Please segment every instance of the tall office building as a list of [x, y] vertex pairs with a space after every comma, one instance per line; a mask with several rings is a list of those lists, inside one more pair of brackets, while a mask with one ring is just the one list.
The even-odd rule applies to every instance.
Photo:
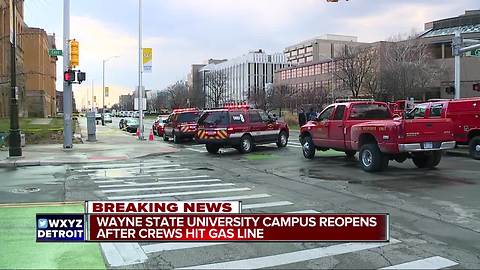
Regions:
[[233, 102], [237, 103], [242, 102], [246, 102], [253, 103], [256, 96], [263, 91], [273, 82], [275, 71], [286, 67], [290, 65], [287, 61], [285, 55], [281, 53], [267, 54], [262, 50], [250, 52], [242, 56], [219, 63], [211, 63], [200, 69], [200, 78], [202, 85], [202, 90], [206, 98], [206, 107], [211, 107], [215, 105], [211, 98], [212, 91], [209, 80], [209, 74], [222, 73], [225, 78], [225, 91], [218, 105]]

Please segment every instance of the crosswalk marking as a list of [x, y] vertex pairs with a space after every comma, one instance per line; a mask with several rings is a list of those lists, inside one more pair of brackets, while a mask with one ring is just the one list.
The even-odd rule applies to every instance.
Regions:
[[184, 148], [191, 151], [202, 153], [205, 153], [209, 151], [205, 150], [203, 150], [195, 149], [190, 147], [186, 147], [188, 148]]
[[161, 190], [180, 189], [184, 189], [199, 188], [208, 187], [229, 186], [233, 186], [236, 184], [230, 183], [220, 183], [218, 184], [208, 184], [188, 185], [169, 186], [163, 187], [157, 187], [141, 188], [121, 189], [116, 189], [102, 190], [103, 193], [120, 193], [127, 192], [146, 191]]
[[262, 208], [278, 206], [293, 205], [294, 203], [287, 201], [278, 201], [278, 202], [260, 203], [244, 205], [242, 205], [242, 209], [244, 210], [251, 209]]
[[419, 260], [404, 263], [382, 268], [380, 269], [440, 269], [450, 267], [456, 265], [458, 265], [458, 263], [442, 257], [438, 256], [433, 256], [435, 257], [431, 257]]
[[145, 186], [165, 185], [176, 184], [194, 183], [201, 182], [219, 182], [223, 180], [217, 179], [198, 179], [200, 180], [195, 180], [175, 181], [159, 181], [153, 182], [137, 183], [137, 182], [125, 184], [104, 185], [99, 185], [99, 188], [111, 188], [124, 187]]
[[265, 194], [260, 194], [244, 195], [238, 196], [218, 197], [214, 197], [206, 198], [194, 199], [192, 200], [209, 201], [237, 201], [251, 199], [262, 198], [271, 197], [271, 195], [269, 194], [263, 193]]
[[73, 169], [73, 170], [78, 171], [94, 169], [105, 169], [120, 168], [133, 167], [145, 165], [160, 164], [165, 164], [170, 163], [169, 161], [159, 160], [158, 161], [154, 161], [150, 162], [144, 161], [136, 163], [123, 163], [117, 164], [119, 163], [112, 164], [94, 165], [84, 166], [81, 168], [77, 169]]
[[92, 174], [91, 179], [95, 180], [96, 179], [104, 179], [108, 178], [111, 179], [115, 179], [130, 178], [135, 177], [135, 176], [139, 178], [146, 177], [156, 177], [154, 176], [148, 175], [146, 174], [155, 173], [166, 173], [184, 171], [188, 171], [191, 169], [185, 168], [179, 168], [177, 169], [166, 169], [158, 170], [144, 171], [142, 174], [144, 175], [139, 175], [119, 176], [108, 176], [100, 175], [104, 173], [102, 172], [96, 174], [98, 175], [93, 175]]
[[169, 243], [161, 243], [142, 246], [142, 248], [146, 254], [164, 251], [170, 251], [177, 250], [194, 248], [220, 245], [229, 244], [232, 242], [173, 242]]
[[108, 262], [112, 266], [124, 266], [141, 263], [145, 262], [148, 259], [146, 255], [143, 250], [138, 243], [101, 243], [100, 245], [103, 251], [104, 255]]
[[205, 175], [186, 176], [182, 176], [162, 177], [150, 176], [144, 175], [146, 176], [141, 175], [143, 176], [137, 176], [127, 177], [123, 177], [126, 179], [122, 180], [121, 179], [105, 180], [97, 180], [93, 182], [98, 183], [108, 183], [123, 182], [126, 180], [137, 178], [151, 179], [160, 180], [167, 180], [184, 179], [188, 179], [207, 178], [211, 176]]
[[325, 257], [338, 255], [385, 246], [391, 244], [399, 243], [400, 241], [391, 238], [390, 242], [380, 243], [348, 243], [333, 245], [329, 246], [279, 254], [275, 255], [238, 260], [209, 264], [197, 265], [181, 268], [178, 269], [254, 269], [270, 267], [275, 267], [288, 264], [301, 262]]
[[136, 199], [159, 198], [164, 197], [179, 196], [190, 195], [214, 193], [228, 192], [247, 191], [252, 190], [249, 188], [232, 188], [230, 189], [221, 189], [203, 190], [197, 191], [175, 192], [170, 193], [152, 194], [133, 195], [123, 196], [113, 196], [107, 198], [110, 200]]
[[85, 169], [78, 172], [91, 172], [107, 170], [111, 171], [115, 171], [126, 170], [128, 171], [145, 169], [160, 168], [177, 167], [181, 166], [177, 164], [169, 164], [165, 163], [163, 164], [150, 165], [142, 166], [128, 166], [111, 168], [107, 168], [89, 169]]

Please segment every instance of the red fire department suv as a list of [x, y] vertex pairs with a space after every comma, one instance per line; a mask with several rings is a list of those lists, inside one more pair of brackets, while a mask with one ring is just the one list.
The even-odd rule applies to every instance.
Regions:
[[167, 119], [164, 124], [163, 140], [167, 141], [171, 138], [173, 138], [174, 143], [180, 143], [182, 139], [186, 138], [190, 139], [194, 138], [195, 134], [197, 130], [197, 121], [201, 113], [200, 109], [194, 108], [188, 108], [186, 109], [176, 109], [171, 113]]
[[243, 153], [247, 153], [253, 150], [255, 145], [271, 143], [276, 143], [278, 147], [284, 147], [288, 144], [289, 132], [288, 125], [271, 117], [263, 110], [255, 109], [251, 109], [245, 105], [232, 105], [224, 108], [204, 111], [198, 122], [198, 131], [196, 135], [197, 142], [205, 144], [206, 148], [209, 153], [217, 153], [220, 148], [225, 147], [232, 147]]
[[415, 118], [425, 118], [429, 119], [448, 118], [452, 119], [453, 123], [453, 133], [456, 143], [462, 145], [468, 145], [470, 154], [475, 159], [480, 159], [480, 98], [464, 98], [466, 99], [452, 100], [442, 100], [416, 105], [415, 109], [409, 114]]
[[306, 158], [310, 159], [314, 158], [316, 149], [321, 150], [333, 149], [346, 152], [347, 156], [353, 157], [359, 150], [359, 162], [362, 169], [369, 172], [382, 170], [388, 167], [389, 160], [404, 161], [408, 158], [412, 158], [415, 165], [420, 168], [430, 168], [438, 165], [442, 156], [442, 150], [451, 149], [455, 146], [452, 130], [452, 121], [446, 118], [430, 119], [406, 119], [393, 116], [387, 104], [382, 102], [348, 102], [333, 104], [324, 109], [319, 115], [315, 121], [311, 121], [301, 127], [300, 138], [303, 148], [303, 153]]

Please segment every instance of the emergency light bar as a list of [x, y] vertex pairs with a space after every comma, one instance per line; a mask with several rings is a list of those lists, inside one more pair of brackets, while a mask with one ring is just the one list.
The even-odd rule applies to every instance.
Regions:
[[182, 108], [180, 109], [175, 109], [174, 108], [173, 113], [178, 113], [190, 111], [197, 111], [200, 109], [196, 108]]

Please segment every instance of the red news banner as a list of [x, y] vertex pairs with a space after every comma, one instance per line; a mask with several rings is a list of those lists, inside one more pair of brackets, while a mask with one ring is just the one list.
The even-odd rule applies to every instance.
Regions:
[[96, 241], [385, 241], [389, 241], [388, 222], [388, 214], [229, 214], [221, 213], [218, 214], [89, 214], [89, 241]]

